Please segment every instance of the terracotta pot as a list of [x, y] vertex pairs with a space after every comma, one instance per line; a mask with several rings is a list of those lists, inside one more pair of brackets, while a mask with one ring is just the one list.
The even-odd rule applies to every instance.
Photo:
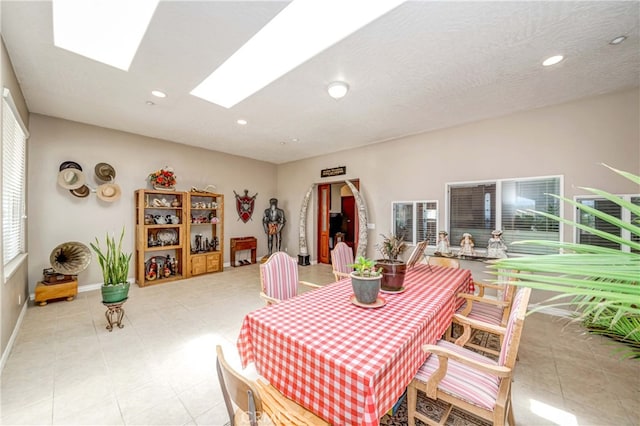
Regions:
[[382, 268], [382, 275], [381, 288], [384, 290], [395, 291], [400, 290], [403, 286], [406, 269], [406, 263], [402, 261], [397, 261], [378, 259], [376, 265], [376, 269]]
[[381, 277], [361, 277], [352, 273], [351, 276], [352, 288], [357, 301], [362, 304], [372, 304], [376, 302], [381, 286]]

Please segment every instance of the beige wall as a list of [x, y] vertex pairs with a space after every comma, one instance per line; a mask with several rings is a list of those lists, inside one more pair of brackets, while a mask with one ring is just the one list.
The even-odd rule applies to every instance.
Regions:
[[[360, 187], [368, 206], [369, 222], [375, 224], [375, 229], [369, 231], [368, 257], [377, 256], [374, 248], [380, 234], [390, 232], [392, 200], [439, 200], [439, 229], [445, 229], [445, 186], [447, 182], [474, 181], [487, 179], [564, 175], [564, 194], [569, 197], [583, 193], [577, 186], [591, 186], [618, 193], [638, 193], [638, 188], [598, 164], [605, 163], [617, 168], [640, 173], [640, 128], [639, 91], [635, 89], [468, 124], [282, 165], [278, 169], [278, 194], [283, 207], [291, 217], [297, 216], [303, 196], [310, 184], [335, 180], [318, 178], [321, 169], [346, 164], [348, 174], [345, 178], [360, 178]], [[316, 238], [315, 195], [307, 218], [308, 244], [312, 260], [317, 257]], [[298, 226], [286, 227], [283, 245], [294, 255], [298, 250]], [[572, 238], [570, 230], [565, 229], [565, 238]], [[565, 215], [572, 218], [572, 209], [566, 209]]]
[[[9, 280], [5, 283], [0, 282], [1, 289], [0, 294], [0, 304], [1, 308], [0, 317], [0, 354], [4, 354], [7, 345], [19, 317], [22, 308], [27, 298], [27, 286], [26, 261], [21, 266], [17, 268]], [[25, 101], [3, 41], [0, 41], [0, 79], [2, 83], [2, 89], [8, 88], [25, 125], [29, 126], [29, 120], [28, 113]], [[4, 273], [3, 262], [0, 262], [0, 277], [4, 277]], [[2, 150], [0, 150], [0, 159], [1, 161]], [[2, 222], [0, 219], [0, 227]]]
[[[262, 211], [268, 207], [268, 199], [276, 194], [276, 166], [272, 164], [146, 137], [35, 114], [31, 117], [29, 153], [29, 209], [31, 213], [29, 233], [29, 287], [31, 292], [42, 275], [42, 269], [49, 266], [50, 251], [59, 244], [68, 241], [78, 241], [88, 245], [96, 236], [102, 241], [107, 232], [118, 234], [124, 224], [126, 228], [125, 249], [134, 250], [134, 190], [141, 188], [150, 188], [146, 179], [149, 173], [167, 165], [173, 166], [177, 176], [177, 189], [187, 191], [193, 186], [202, 188], [209, 184], [215, 184], [219, 193], [225, 194], [225, 262], [229, 261], [229, 238], [253, 235], [259, 239], [258, 254], [266, 253], [266, 240], [261, 223]], [[122, 188], [122, 198], [110, 204], [98, 199], [93, 193], [84, 199], [75, 197], [55, 183], [59, 166], [65, 160], [77, 161], [83, 168], [89, 185], [95, 188], [98, 183], [95, 179], [93, 169], [98, 162], [110, 163], [116, 170], [116, 181]], [[245, 224], [239, 220], [236, 212], [234, 190], [241, 195], [246, 187], [251, 195], [258, 193], [253, 220]], [[103, 280], [95, 257], [87, 270], [79, 274], [79, 286], [97, 284]], [[129, 276], [133, 277], [135, 271], [131, 268]]]

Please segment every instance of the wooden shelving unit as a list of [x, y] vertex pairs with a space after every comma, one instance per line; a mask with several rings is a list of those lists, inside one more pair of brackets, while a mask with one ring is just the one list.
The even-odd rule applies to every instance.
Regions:
[[185, 234], [188, 208], [186, 202], [188, 197], [185, 192], [157, 190], [140, 190], [135, 191], [136, 221], [135, 277], [137, 284], [141, 287], [185, 278], [189, 275], [185, 270], [186, 253]]
[[185, 243], [187, 259], [186, 261], [187, 277], [208, 273], [219, 272], [223, 271], [224, 235], [223, 227], [224, 217], [224, 195], [206, 192], [192, 192], [187, 192], [187, 212], [186, 235], [189, 241]]

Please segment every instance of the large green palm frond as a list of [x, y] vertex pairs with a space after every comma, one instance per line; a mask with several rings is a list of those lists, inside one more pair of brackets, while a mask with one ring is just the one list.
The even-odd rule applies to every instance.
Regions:
[[[560, 293], [547, 301], [545, 306], [569, 306], [590, 330], [617, 338], [628, 343], [630, 348], [624, 356], [640, 357], [640, 245], [640, 225], [622, 220], [607, 213], [570, 199], [554, 195], [558, 199], [567, 202], [584, 212], [627, 232], [631, 237], [627, 238], [615, 234], [544, 212], [531, 212], [579, 229], [619, 245], [629, 247], [630, 252], [591, 245], [551, 241], [523, 241], [512, 243], [543, 246], [557, 249], [559, 254], [507, 258], [494, 261], [490, 267], [495, 274], [516, 278], [515, 284]], [[630, 211], [633, 217], [640, 218], [640, 206], [629, 202], [619, 196], [598, 189], [581, 188], [593, 194], [606, 199]], [[635, 183], [640, 184], [640, 176], [605, 166]]]

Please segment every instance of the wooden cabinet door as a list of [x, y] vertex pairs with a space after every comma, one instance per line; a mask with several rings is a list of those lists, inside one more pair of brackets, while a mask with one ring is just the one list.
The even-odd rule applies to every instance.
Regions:
[[196, 257], [192, 257], [191, 272], [192, 275], [196, 275], [203, 274], [207, 272], [207, 267], [206, 260], [205, 256], [194, 256]]
[[206, 257], [206, 272], [217, 272], [220, 268], [220, 258], [219, 254], [215, 253], [217, 254], [208, 254]]

